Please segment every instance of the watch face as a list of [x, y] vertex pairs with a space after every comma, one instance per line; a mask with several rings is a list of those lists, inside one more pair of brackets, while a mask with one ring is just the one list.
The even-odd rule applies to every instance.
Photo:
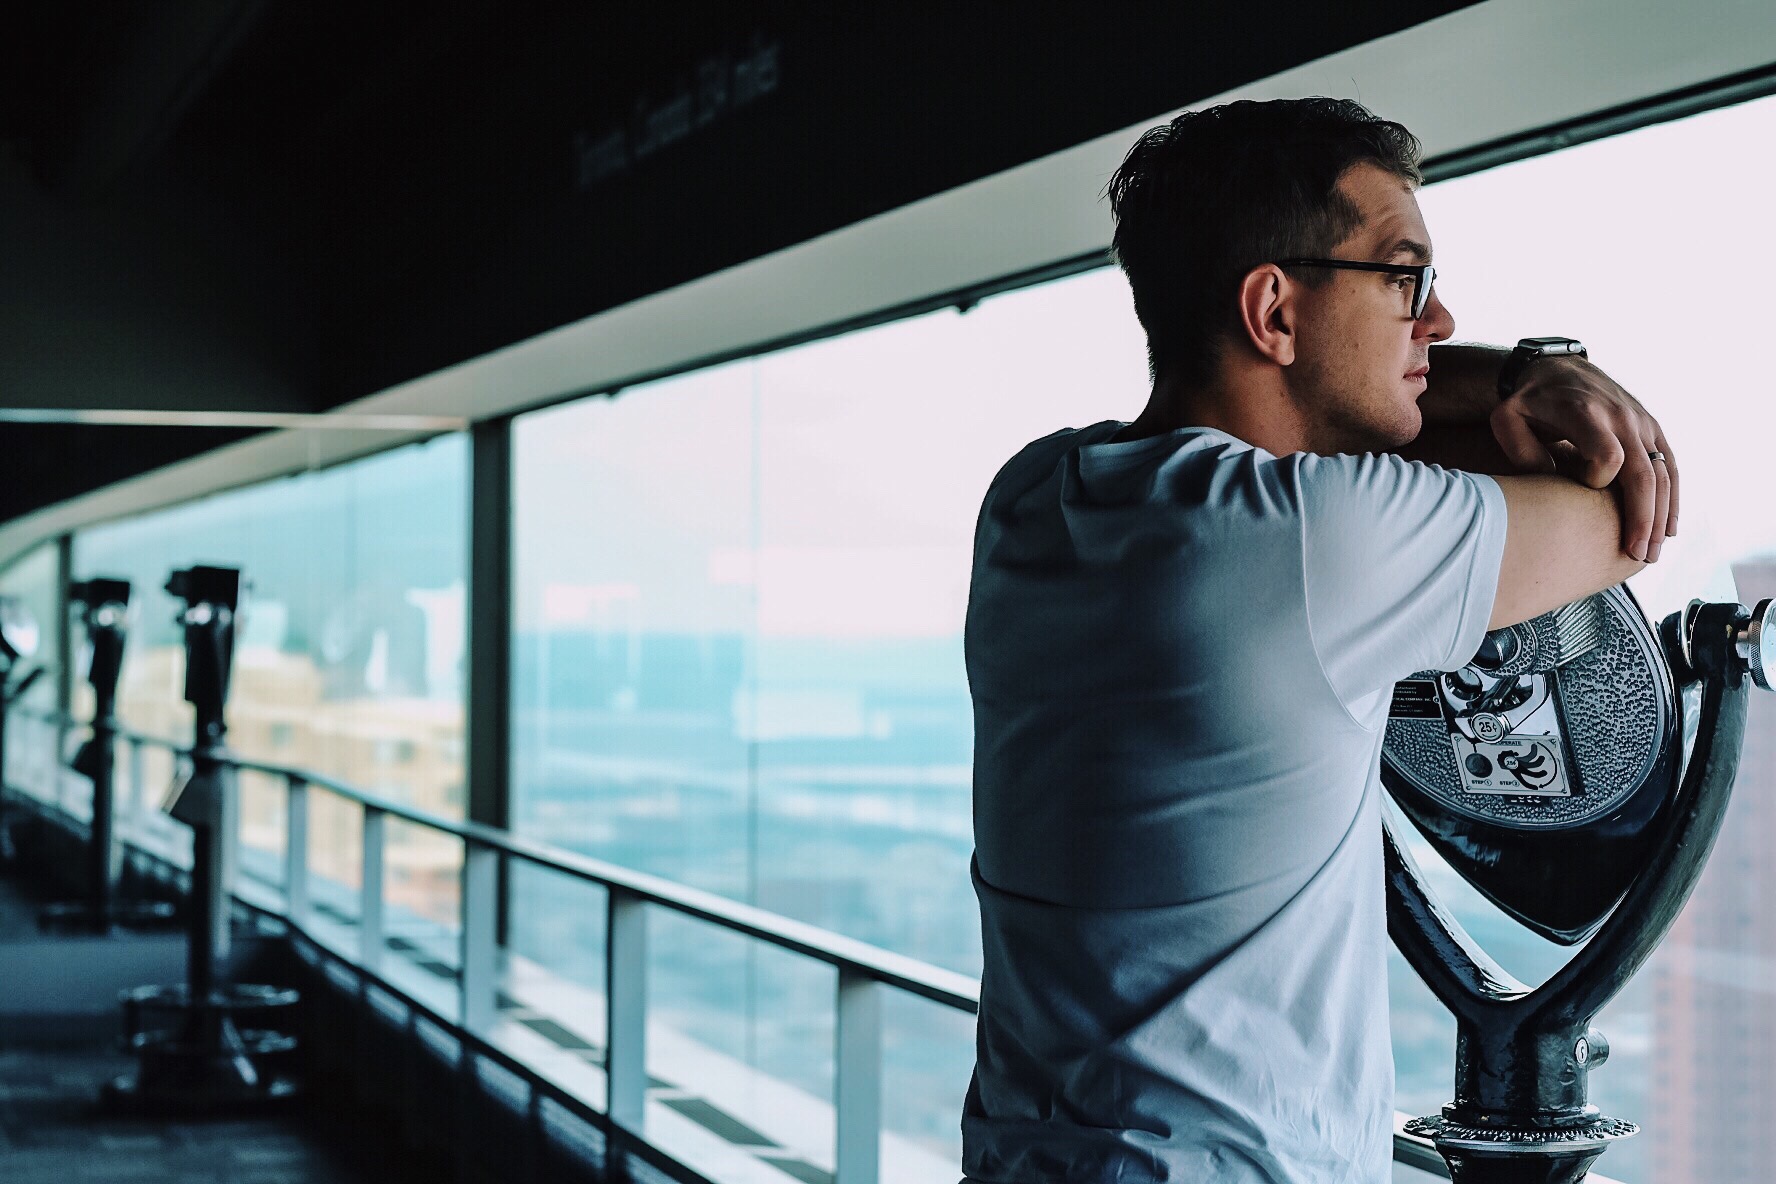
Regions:
[[1578, 340], [1562, 337], [1523, 338], [1518, 344], [1519, 348], [1529, 348], [1540, 354], [1573, 354], [1584, 356], [1586, 352], [1584, 347]]

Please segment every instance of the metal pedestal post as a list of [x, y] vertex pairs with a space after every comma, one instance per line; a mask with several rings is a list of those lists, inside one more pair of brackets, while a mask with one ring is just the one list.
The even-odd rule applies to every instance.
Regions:
[[[140, 1061], [137, 1070], [110, 1083], [105, 1096], [115, 1104], [150, 1110], [198, 1112], [274, 1103], [295, 1097], [299, 1087], [287, 1067], [298, 1041], [274, 1022], [291, 1014], [299, 999], [296, 990], [246, 984], [219, 985], [218, 966], [228, 946], [230, 851], [235, 811], [233, 769], [223, 746], [235, 610], [240, 587], [238, 570], [200, 567], [173, 573], [166, 588], [188, 604], [182, 615], [187, 653], [185, 698], [195, 706], [196, 739], [190, 776], [176, 788], [166, 809], [193, 830], [186, 983], [182, 986], [138, 988], [123, 994], [125, 1039]], [[158, 1015], [166, 1019], [159, 1027], [149, 1022]]]
[[[290, 1016], [300, 997], [295, 990], [252, 984], [219, 985], [218, 966], [226, 951], [229, 895], [224, 875], [224, 850], [219, 827], [194, 821], [186, 984], [135, 988], [123, 994], [124, 1042], [140, 1061], [136, 1070], [111, 1082], [104, 1093], [108, 1102], [131, 1109], [187, 1113], [237, 1109], [295, 1098], [299, 1087], [287, 1067], [297, 1047], [297, 1037], [275, 1026], [279, 1019]], [[199, 807], [213, 817], [226, 817], [227, 769], [212, 756], [200, 751], [186, 795], [206, 795], [210, 802]]]

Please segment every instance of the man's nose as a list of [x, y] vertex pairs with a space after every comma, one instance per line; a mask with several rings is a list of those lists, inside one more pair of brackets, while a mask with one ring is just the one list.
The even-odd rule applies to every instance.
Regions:
[[1455, 322], [1452, 315], [1433, 286], [1423, 317], [1416, 322], [1414, 338], [1427, 338], [1433, 342], [1444, 341], [1453, 336]]

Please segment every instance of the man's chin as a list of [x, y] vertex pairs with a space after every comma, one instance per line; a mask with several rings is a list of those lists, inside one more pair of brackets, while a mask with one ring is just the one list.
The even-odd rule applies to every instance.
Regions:
[[1391, 414], [1381, 414], [1379, 408], [1371, 406], [1365, 414], [1347, 414], [1335, 416], [1324, 423], [1321, 445], [1309, 450], [1323, 454], [1347, 453], [1352, 454], [1376, 453], [1397, 451], [1417, 439], [1423, 427], [1423, 418], [1415, 401], [1395, 408]]
[[1387, 442], [1377, 449], [1383, 451], [1393, 451], [1412, 443], [1421, 434], [1424, 424], [1422, 414], [1416, 402], [1406, 405], [1396, 422], [1389, 425], [1381, 434], [1385, 435]]

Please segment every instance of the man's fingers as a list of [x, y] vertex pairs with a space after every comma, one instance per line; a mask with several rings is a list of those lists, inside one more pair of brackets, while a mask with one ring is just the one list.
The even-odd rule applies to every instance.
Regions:
[[[1533, 438], [1540, 453], [1554, 448], [1561, 455], [1560, 471], [1595, 488], [1614, 487], [1621, 502], [1624, 552], [1643, 561], [1656, 560], [1664, 538], [1675, 535], [1680, 509], [1680, 480], [1674, 452], [1658, 423], [1626, 391], [1588, 363], [1570, 360], [1549, 362], [1533, 371], [1516, 393], [1492, 415], [1492, 425], [1502, 447], [1519, 464], [1529, 457], [1526, 438]], [[1539, 456], [1524, 467], [1543, 468]], [[1649, 452], [1663, 453], [1662, 461], [1651, 461]]]
[[1510, 404], [1500, 404], [1491, 414], [1491, 425], [1496, 439], [1507, 458], [1523, 472], [1556, 472], [1555, 459], [1525, 418]]
[[[1582, 461], [1574, 476], [1593, 488], [1607, 488], [1619, 475], [1626, 452], [1623, 441], [1628, 439], [1636, 448], [1643, 435], [1637, 422], [1628, 422], [1595, 404], [1566, 398], [1547, 397], [1525, 404], [1518, 417], [1537, 430], [1532, 433], [1548, 439], [1570, 440]], [[1495, 412], [1494, 423], [1499, 421]]]
[[1655, 494], [1653, 518], [1649, 532], [1646, 558], [1649, 563], [1658, 561], [1664, 540], [1669, 533], [1668, 523], [1671, 501], [1672, 483], [1668, 465], [1661, 462], [1650, 462], [1655, 478]]
[[1679, 494], [1680, 481], [1676, 458], [1671, 446], [1661, 430], [1655, 433], [1655, 448], [1665, 454], [1665, 460], [1662, 466], [1666, 471], [1669, 481], [1669, 507], [1665, 530], [1667, 536], [1674, 536], [1677, 532], [1680, 499]]
[[1654, 472], [1655, 464], [1643, 453], [1624, 457], [1616, 483], [1621, 493], [1622, 527], [1622, 543], [1624, 552], [1637, 560], [1646, 561], [1657, 508], [1658, 481]]
[[[1624, 446], [1621, 430], [1612, 425], [1584, 416], [1570, 425], [1563, 425], [1565, 433], [1577, 447], [1584, 462], [1581, 469], [1583, 482], [1594, 488], [1605, 488], [1623, 474], [1624, 465], [1628, 457], [1628, 451]], [[1629, 439], [1638, 440], [1637, 433]]]

